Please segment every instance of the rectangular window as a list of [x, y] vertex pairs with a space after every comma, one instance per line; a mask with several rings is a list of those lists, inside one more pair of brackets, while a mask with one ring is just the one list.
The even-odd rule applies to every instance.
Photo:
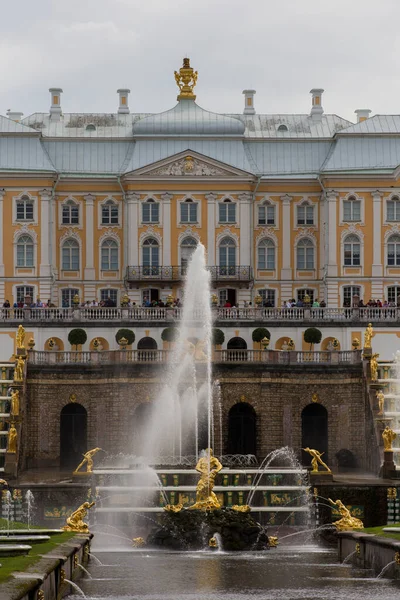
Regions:
[[71, 271], [79, 270], [79, 248], [63, 248], [62, 253], [62, 269], [65, 270], [73, 270]]
[[387, 250], [387, 262], [388, 266], [400, 266], [400, 243], [388, 243]]
[[276, 290], [270, 289], [262, 289], [258, 291], [263, 300], [263, 302], [262, 303], [264, 307], [275, 307], [275, 304]]
[[225, 202], [219, 204], [219, 223], [232, 223], [236, 222], [236, 204], [232, 202]]
[[28, 295], [30, 297], [33, 302], [34, 294], [34, 288], [31, 286], [20, 286], [16, 288], [16, 293], [17, 297], [16, 300], [18, 303], [21, 302], [25, 303], [25, 299]]
[[360, 244], [352, 243], [354, 244], [348, 243], [350, 244], [344, 243], [344, 266], [360, 266]]
[[297, 250], [297, 269], [301, 270], [304, 269], [314, 269], [314, 247], [299, 247]]
[[118, 248], [103, 247], [101, 250], [101, 270], [118, 270]]
[[100, 291], [101, 297], [100, 295], [100, 300], [106, 302], [109, 298], [115, 306], [117, 306], [118, 296], [118, 290], [116, 289], [103, 289]]
[[306, 205], [307, 206], [298, 206], [297, 211], [297, 224], [300, 225], [313, 225], [314, 223], [314, 208], [315, 207]]
[[63, 207], [62, 214], [62, 224], [79, 224], [79, 206], [74, 206], [68, 205]]
[[272, 247], [264, 247], [260, 246], [258, 249], [258, 270], [275, 270], [275, 248], [271, 246]]
[[274, 226], [275, 224], [275, 206], [264, 205], [258, 207], [258, 224], [261, 225], [270, 225]]
[[357, 221], [361, 221], [361, 205], [360, 201], [356, 200], [349, 200], [347, 201], [343, 201], [343, 221], [350, 222]]
[[395, 305], [400, 306], [400, 287], [398, 286], [391, 286], [389, 287], [388, 288], [388, 302]]
[[307, 302], [309, 297], [311, 305], [314, 301], [314, 290], [312, 289], [301, 289], [297, 291], [297, 299], [302, 301], [303, 303], [306, 298]]
[[75, 295], [79, 295], [79, 290], [77, 289], [67, 288], [69, 289], [62, 289], [62, 307], [64, 308], [68, 308], [73, 306], [73, 302], [72, 301]]
[[107, 204], [102, 207], [102, 225], [118, 225], [119, 221], [119, 216], [118, 207], [114, 204]]
[[16, 220], [21, 221], [29, 221], [34, 219], [33, 211], [33, 202], [29, 200], [22, 200], [17, 202], [16, 207]]
[[180, 204], [180, 208], [181, 222], [184, 223], [197, 223], [197, 203], [190, 202], [183, 202]]
[[388, 200], [387, 203], [387, 221], [393, 222], [397, 222], [400, 221], [400, 202], [398, 201]]
[[344, 307], [351, 307], [353, 304], [353, 297], [357, 298], [357, 302], [359, 301], [361, 292], [361, 288], [358, 286], [345, 286], [343, 289], [343, 303]]
[[159, 203], [153, 202], [144, 202], [142, 205], [142, 223], [159, 223]]

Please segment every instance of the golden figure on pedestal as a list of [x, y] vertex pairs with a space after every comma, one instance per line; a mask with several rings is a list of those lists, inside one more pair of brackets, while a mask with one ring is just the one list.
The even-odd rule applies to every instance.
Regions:
[[174, 73], [176, 82], [180, 90], [180, 93], [177, 98], [178, 100], [185, 99], [190, 99], [195, 100], [196, 96], [194, 95], [193, 90], [197, 82], [198, 72], [193, 70], [193, 69], [190, 65], [190, 58], [183, 58], [183, 65], [180, 69], [179, 72], [175, 71]]
[[20, 403], [19, 394], [19, 390], [12, 390], [11, 397], [11, 414], [14, 416], [19, 416], [19, 409]]
[[216, 476], [223, 467], [219, 460], [213, 456], [213, 452], [211, 448], [209, 448], [205, 451], [205, 455], [198, 462], [195, 469], [202, 474], [201, 475], [196, 488], [196, 503], [188, 508], [192, 509], [211, 510], [222, 508], [213, 490]]
[[16, 336], [16, 341], [17, 349], [25, 349], [24, 343], [25, 337], [25, 331], [24, 327], [20, 324], [18, 327], [18, 328]]
[[24, 360], [22, 356], [19, 356], [16, 361], [15, 365], [14, 374], [14, 381], [19, 382], [23, 381], [24, 365]]
[[370, 363], [371, 379], [372, 381], [376, 381], [378, 378], [378, 364], [377, 359], [380, 355], [376, 353], [372, 355]]
[[379, 410], [378, 415], [381, 416], [384, 414], [384, 401], [385, 397], [382, 390], [381, 390], [375, 394], [378, 401], [378, 406]]
[[66, 525], [62, 529], [65, 531], [75, 531], [81, 533], [89, 533], [88, 523], [87, 525], [82, 519], [87, 515], [87, 511], [95, 505], [94, 500], [92, 503], [85, 502], [75, 511], [66, 519]]
[[312, 458], [311, 463], [312, 469], [312, 473], [318, 473], [319, 471], [318, 464], [325, 468], [328, 473], [331, 473], [331, 470], [321, 458], [324, 453], [320, 453], [320, 452], [314, 449], [311, 449], [307, 447], [302, 449], [309, 454]]
[[16, 453], [17, 451], [17, 431], [13, 422], [10, 426], [8, 438], [8, 443], [7, 452], [10, 453]]
[[368, 325], [364, 333], [364, 348], [371, 348], [371, 342], [373, 335], [373, 328], [371, 323], [368, 323]]
[[386, 426], [383, 432], [382, 431], [382, 435], [384, 446], [384, 451], [392, 451], [392, 442], [396, 439], [397, 435], [389, 426]]
[[351, 516], [350, 510], [344, 506], [341, 500], [334, 501], [329, 498], [330, 503], [337, 508], [342, 518], [339, 520], [333, 523], [339, 531], [342, 531], [352, 529], [363, 529], [365, 524], [359, 519]]
[[88, 451], [84, 454], [83, 455], [84, 458], [75, 470], [74, 473], [75, 474], [83, 467], [86, 462], [87, 466], [86, 473], [92, 473], [93, 471], [93, 457], [97, 452], [103, 450], [100, 448], [95, 448], [93, 449]]
[[214, 536], [209, 539], [208, 546], [211, 548], [218, 548], [218, 544], [217, 540]]

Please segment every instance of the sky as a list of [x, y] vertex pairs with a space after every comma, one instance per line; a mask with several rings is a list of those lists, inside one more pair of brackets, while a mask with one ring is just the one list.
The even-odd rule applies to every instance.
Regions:
[[354, 109], [369, 108], [373, 114], [400, 114], [400, 0], [211, 0], [20, 0], [15, 4], [0, 0], [0, 114], [5, 115], [7, 110], [22, 111], [26, 116], [34, 112], [48, 112], [50, 104], [49, 86], [63, 88], [62, 107], [64, 112], [116, 112], [118, 105], [117, 88], [128, 87], [131, 91], [129, 102], [131, 112], [161, 112], [175, 106], [177, 91], [173, 73], [180, 67], [184, 56], [190, 57], [192, 66], [200, 73], [196, 90], [198, 104], [207, 110], [230, 113], [242, 113], [244, 102], [243, 89], [256, 89], [255, 106], [258, 113], [308, 113], [311, 105], [310, 88], [324, 87], [323, 106], [325, 111], [355, 121]]

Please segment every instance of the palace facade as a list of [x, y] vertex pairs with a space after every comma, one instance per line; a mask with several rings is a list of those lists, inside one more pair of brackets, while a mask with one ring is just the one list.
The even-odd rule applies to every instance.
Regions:
[[10, 111], [0, 121], [0, 302], [24, 302], [27, 297], [68, 307], [76, 293], [83, 302], [110, 298], [117, 306], [125, 292], [135, 304], [181, 296], [187, 261], [199, 241], [206, 247], [213, 288], [221, 304], [242, 305], [260, 295], [268, 305], [279, 307], [290, 298], [301, 299], [307, 294], [333, 308], [351, 303], [353, 297], [385, 299], [396, 304], [400, 291], [400, 116], [369, 116], [370, 111], [358, 109], [356, 125], [334, 114], [325, 114], [322, 105], [323, 89], [311, 89], [312, 103], [309, 114], [256, 114], [253, 90], [244, 90], [244, 114], [215, 114], [198, 106], [193, 91], [197, 78], [186, 59], [176, 78], [180, 91], [177, 105], [161, 114], [131, 114], [128, 89], [118, 89], [119, 107], [115, 114], [69, 114], [62, 112], [62, 89], [50, 88], [51, 106], [48, 113], [36, 113], [22, 119], [22, 114]]

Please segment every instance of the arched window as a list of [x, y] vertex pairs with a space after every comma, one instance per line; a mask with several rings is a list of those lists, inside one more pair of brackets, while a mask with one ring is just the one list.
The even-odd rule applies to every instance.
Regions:
[[22, 196], [21, 198], [17, 199], [16, 204], [16, 221], [30, 221], [34, 220], [34, 207], [33, 200], [27, 196]]
[[297, 269], [314, 269], [314, 246], [311, 240], [307, 238], [303, 238], [298, 242], [297, 247]]
[[249, 454], [256, 455], [256, 414], [253, 407], [249, 404], [245, 402], [239, 402], [230, 409], [228, 417], [228, 454]]
[[389, 237], [387, 245], [387, 266], [400, 266], [400, 235], [393, 235]]
[[73, 271], [79, 270], [80, 266], [79, 253], [79, 245], [77, 241], [73, 239], [68, 239], [63, 243], [62, 250], [62, 270]]
[[361, 262], [361, 246], [360, 241], [357, 235], [351, 234], [346, 237], [344, 241], [344, 266], [360, 266]]
[[224, 237], [221, 241], [219, 245], [219, 263], [220, 267], [236, 267], [236, 247], [235, 243], [232, 238], [228, 237]]
[[348, 222], [354, 222], [361, 221], [361, 202], [353, 196], [351, 196], [343, 201], [343, 221]]
[[17, 245], [17, 267], [34, 267], [34, 244], [32, 238], [28, 235], [23, 235], [18, 238]]
[[236, 223], [236, 204], [229, 199], [225, 199], [222, 203], [219, 203], [219, 223]]
[[88, 124], [85, 129], [87, 131], [91, 131], [89, 132], [96, 131], [96, 126], [93, 124]]
[[147, 238], [143, 243], [142, 252], [143, 274], [148, 276], [153, 275], [157, 275], [159, 269], [160, 251], [159, 245], [157, 240], [153, 238]]
[[102, 242], [101, 248], [101, 270], [110, 270], [114, 271], [119, 269], [118, 264], [119, 263], [118, 256], [118, 245], [116, 241], [111, 239], [107, 239]]
[[87, 411], [80, 403], [70, 403], [62, 409], [60, 416], [60, 467], [70, 470], [78, 465], [82, 458], [83, 453], [87, 451]]
[[297, 226], [308, 225], [314, 225], [314, 206], [308, 202], [304, 202], [297, 207]]
[[387, 219], [385, 219], [389, 222], [396, 222], [400, 221], [400, 199], [397, 197], [393, 197], [389, 200], [387, 200]]
[[180, 204], [180, 215], [181, 219], [180, 219], [182, 223], [195, 223], [198, 221], [197, 214], [197, 203], [193, 201], [190, 197]]
[[270, 203], [271, 202], [266, 201], [258, 207], [258, 225], [266, 225], [275, 226], [275, 206]]
[[284, 124], [280, 124], [277, 130], [277, 131], [282, 132], [286, 132], [288, 131], [288, 127]]
[[[323, 460], [327, 463], [328, 439], [328, 413], [325, 407], [317, 403], [313, 403], [305, 407], [302, 412], [302, 448], [318, 449], [319, 452], [323, 452], [324, 454]], [[307, 453], [303, 451], [302, 454], [302, 461], [304, 465], [309, 465], [311, 461], [311, 456]]]
[[274, 242], [270, 239], [264, 239], [259, 243], [258, 248], [258, 270], [264, 269], [273, 270], [275, 269], [275, 246]]
[[79, 205], [72, 200], [68, 200], [62, 207], [62, 225], [74, 225], [79, 224]]
[[105, 202], [102, 206], [102, 216], [101, 214], [102, 221], [102, 225], [118, 225], [119, 221], [119, 212], [118, 205], [114, 201], [110, 199]]
[[142, 223], [159, 223], [159, 203], [152, 199], [150, 199], [145, 202], [143, 202], [142, 207]]
[[197, 241], [192, 237], [185, 237], [181, 243], [181, 267], [186, 268], [191, 258], [191, 257], [197, 246]]

